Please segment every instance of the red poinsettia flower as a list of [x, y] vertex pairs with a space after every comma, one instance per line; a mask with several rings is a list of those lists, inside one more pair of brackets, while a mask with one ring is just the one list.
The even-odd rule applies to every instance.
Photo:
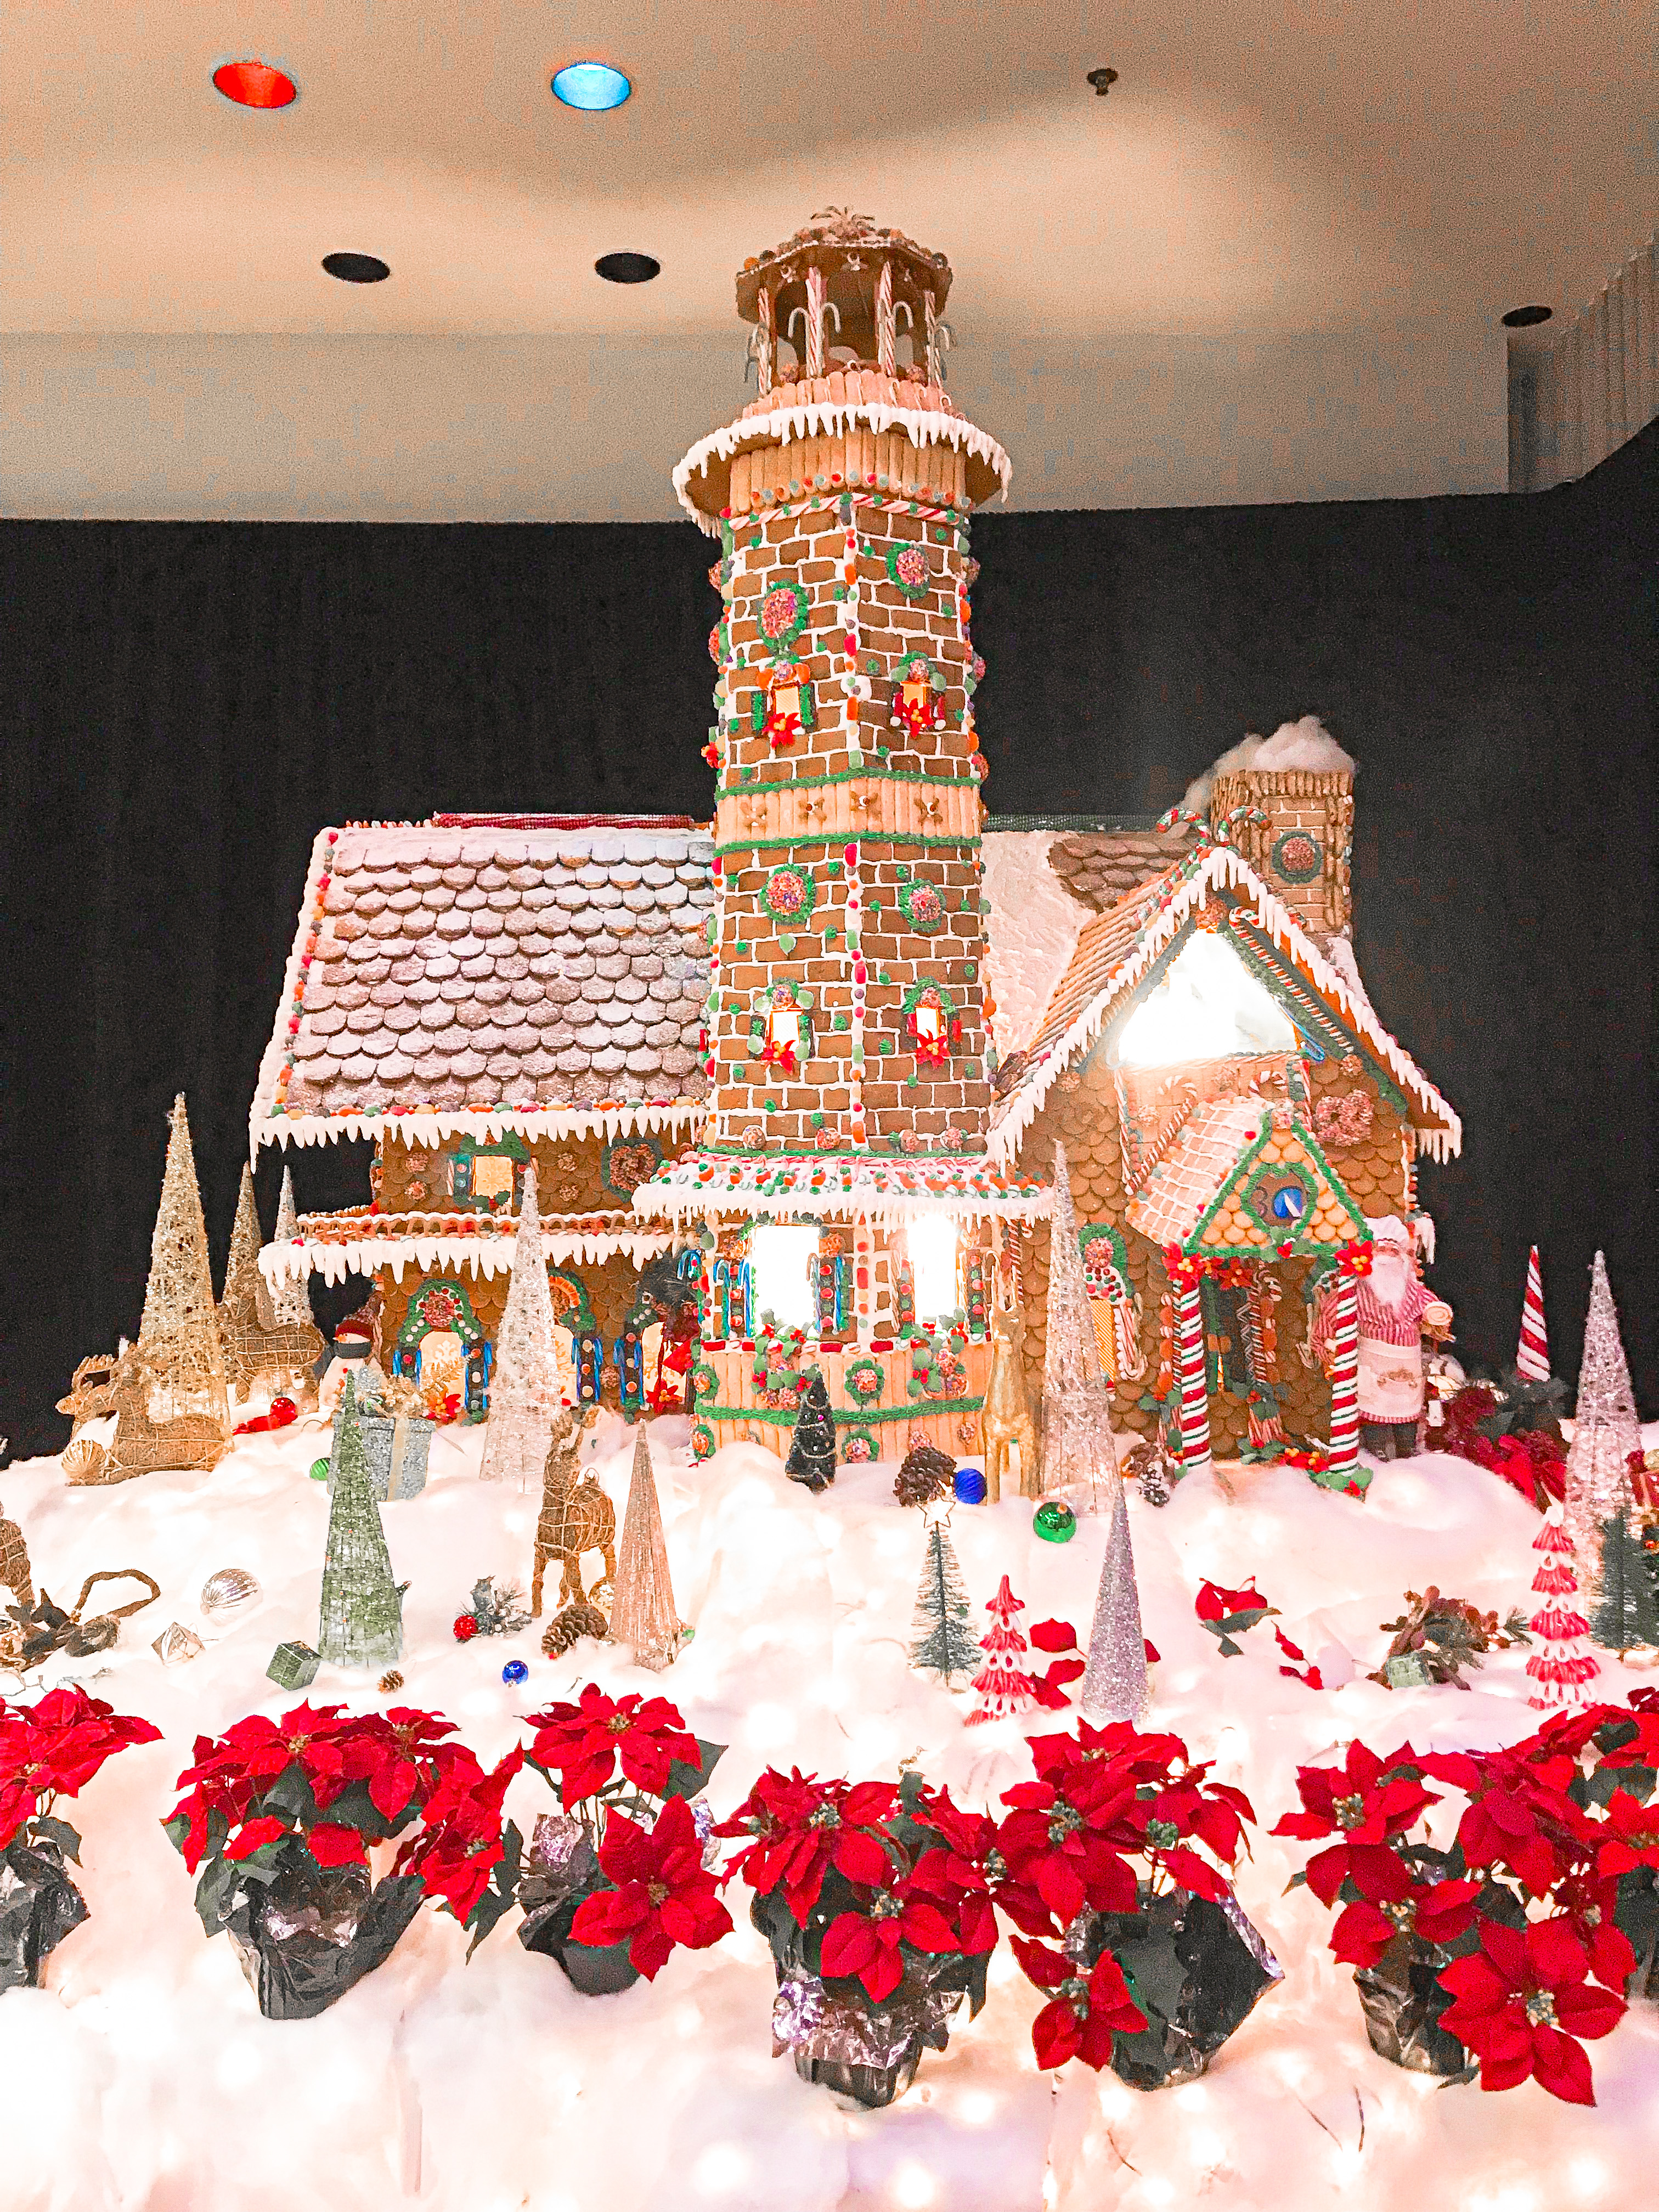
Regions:
[[1581, 1869], [1562, 1880], [1553, 1893], [1553, 1902], [1584, 1948], [1593, 1977], [1605, 1986], [1622, 1995], [1637, 1967], [1634, 1948], [1615, 1920], [1619, 1881], [1613, 1877]]
[[1510, 1749], [1481, 1755], [1477, 1784], [1459, 1826], [1458, 1841], [1471, 1869], [1502, 1864], [1512, 1869], [1531, 1896], [1542, 1898], [1600, 1840], [1601, 1825], [1589, 1820], [1566, 1793], [1566, 1784], [1578, 1773], [1577, 1762], [1563, 1754], [1555, 1760]]
[[1602, 1875], [1617, 1876], [1642, 1866], [1659, 1869], [1659, 1800], [1646, 1805], [1622, 1788], [1614, 1790], [1607, 1808], [1607, 1840], [1601, 1842], [1597, 1853], [1597, 1869]]
[[1438, 1978], [1455, 2000], [1442, 2015], [1441, 2026], [1463, 2043], [1480, 2063], [1481, 2087], [1496, 2092], [1529, 2079], [1565, 2102], [1595, 2104], [1589, 2062], [1581, 2042], [1608, 2034], [1627, 2008], [1620, 1996], [1585, 1984], [1589, 1962], [1583, 1945], [1563, 1918], [1532, 1922], [1523, 1932], [1483, 1917], [1480, 1923], [1480, 1950], [1440, 1969]]
[[[492, 1871], [505, 1856], [502, 1810], [505, 1790], [525, 1761], [518, 1747], [487, 1774], [471, 1753], [457, 1746], [441, 1783], [423, 1809], [421, 1832], [399, 1851], [396, 1870], [419, 1875], [426, 1894], [439, 1899], [464, 1925], [489, 1886]], [[315, 1856], [318, 1830], [309, 1838]]]
[[1039, 2065], [1045, 2069], [1057, 2068], [1075, 2056], [1098, 2072], [1109, 2064], [1116, 2035], [1140, 2033], [1147, 2026], [1146, 2017], [1133, 2003], [1117, 1960], [1108, 1951], [1085, 1975], [1078, 1965], [1047, 1945], [1015, 1936], [1012, 1945], [1029, 1978], [1040, 1988], [1056, 1990], [1056, 1996], [1039, 2012], [1032, 2024], [1032, 2043]]
[[560, 1771], [560, 1796], [566, 1805], [598, 1794], [611, 1782], [619, 1759], [623, 1778], [647, 1793], [660, 1796], [666, 1790], [672, 1765], [678, 1761], [698, 1769], [702, 1756], [678, 1711], [665, 1698], [642, 1699], [637, 1693], [613, 1700], [591, 1682], [581, 1690], [578, 1704], [559, 1703], [528, 1718], [538, 1732], [528, 1753], [533, 1765]]
[[1305, 1871], [1309, 1886], [1326, 1905], [1334, 1903], [1345, 1878], [1352, 1877], [1367, 1898], [1392, 1899], [1404, 1894], [1397, 1884], [1410, 1880], [1390, 1842], [1413, 1826], [1427, 1808], [1441, 1800], [1422, 1785], [1422, 1763], [1406, 1744], [1383, 1759], [1356, 1740], [1341, 1767], [1298, 1768], [1297, 1780], [1304, 1810], [1284, 1815], [1271, 1832], [1309, 1840], [1337, 1834], [1345, 1840], [1310, 1859]]
[[769, 1768], [758, 1777], [747, 1799], [714, 1832], [722, 1836], [748, 1836], [753, 1839], [727, 1865], [725, 1880], [738, 1874], [761, 1895], [781, 1888], [791, 1915], [803, 1927], [817, 1903], [825, 1875], [831, 1867], [854, 1884], [880, 1886], [893, 1862], [878, 1829], [895, 1808], [898, 1792], [890, 1784], [869, 1782], [853, 1784], [836, 1779], [823, 1783], [794, 1769], [788, 1777]]
[[50, 1690], [31, 1706], [9, 1706], [0, 1701], [0, 1851], [10, 1844], [23, 1825], [47, 1808], [57, 1796], [74, 1796], [94, 1778], [107, 1758], [130, 1745], [160, 1740], [160, 1731], [146, 1721], [116, 1715], [112, 1707], [77, 1686]]
[[653, 1979], [677, 1944], [693, 1949], [708, 1948], [732, 1929], [731, 1915], [715, 1894], [716, 1877], [704, 1869], [694, 1817], [683, 1798], [665, 1802], [650, 1831], [616, 1810], [610, 1811], [599, 1853], [600, 1866], [615, 1887], [587, 1897], [578, 1908], [571, 1929], [576, 1941], [599, 1948], [627, 1941], [630, 1962], [647, 1979]]
[[1463, 1878], [1420, 1887], [1412, 1881], [1402, 1861], [1394, 1858], [1402, 1877], [1400, 1893], [1382, 1902], [1364, 1899], [1347, 1905], [1331, 1929], [1330, 1948], [1335, 1959], [1358, 1967], [1375, 1967], [1392, 1942], [1402, 1933], [1415, 1932], [1434, 1945], [1449, 1944], [1466, 1931], [1473, 1918], [1480, 1884]]

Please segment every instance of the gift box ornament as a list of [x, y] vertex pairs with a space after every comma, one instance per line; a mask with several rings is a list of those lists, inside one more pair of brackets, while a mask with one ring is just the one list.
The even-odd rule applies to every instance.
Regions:
[[[370, 1407], [358, 1407], [358, 1424], [371, 1490], [379, 1502], [398, 1502], [416, 1497], [426, 1486], [430, 1442], [435, 1424], [421, 1417], [378, 1413]], [[331, 1496], [337, 1476], [342, 1412], [336, 1407], [327, 1478]]]
[[284, 1690], [291, 1691], [307, 1687], [315, 1679], [320, 1662], [320, 1655], [311, 1647], [299, 1641], [289, 1641], [278, 1645], [266, 1670], [267, 1676]]

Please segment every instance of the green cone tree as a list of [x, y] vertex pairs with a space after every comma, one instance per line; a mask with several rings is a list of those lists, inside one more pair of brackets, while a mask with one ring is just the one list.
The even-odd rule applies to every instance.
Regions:
[[980, 1647], [971, 1625], [970, 1608], [958, 1564], [943, 1518], [930, 1524], [915, 1610], [910, 1663], [917, 1671], [934, 1673], [948, 1684], [957, 1674], [974, 1674], [980, 1666]]
[[1659, 1617], [1648, 1556], [1630, 1529], [1625, 1512], [1612, 1515], [1601, 1523], [1597, 1595], [1590, 1613], [1590, 1635], [1603, 1648], [1621, 1653], [1636, 1646], [1659, 1646]]
[[323, 1572], [318, 1649], [322, 1658], [333, 1664], [376, 1670], [394, 1663], [402, 1655], [401, 1595], [395, 1586], [379, 1506], [369, 1480], [358, 1420], [353, 1381], [348, 1376], [342, 1393], [326, 1553]]
[[786, 1475], [817, 1492], [834, 1481], [836, 1470], [836, 1430], [826, 1386], [821, 1375], [814, 1375], [803, 1395], [786, 1464]]

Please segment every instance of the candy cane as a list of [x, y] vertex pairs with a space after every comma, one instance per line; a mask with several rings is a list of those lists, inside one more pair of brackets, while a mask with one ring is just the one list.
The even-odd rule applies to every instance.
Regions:
[[1333, 1472], [1351, 1474], [1357, 1466], [1358, 1444], [1358, 1318], [1356, 1281], [1351, 1276], [1340, 1279], [1333, 1295], [1329, 1328], [1332, 1347], [1330, 1432], [1330, 1466]]
[[1211, 1461], [1212, 1448], [1207, 1403], [1203, 1305], [1200, 1284], [1197, 1280], [1180, 1287], [1176, 1294], [1180, 1407], [1180, 1434], [1182, 1462], [1188, 1472], [1206, 1468]]

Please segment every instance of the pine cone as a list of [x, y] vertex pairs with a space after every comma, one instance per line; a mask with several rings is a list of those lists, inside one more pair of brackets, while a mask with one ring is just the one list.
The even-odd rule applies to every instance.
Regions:
[[398, 1671], [393, 1668], [380, 1678], [377, 1686], [380, 1692], [388, 1694], [394, 1692], [404, 1686], [404, 1675]]
[[921, 1506], [945, 1495], [951, 1490], [957, 1464], [948, 1455], [925, 1441], [912, 1448], [902, 1463], [894, 1484], [895, 1495], [900, 1504]]
[[542, 1639], [542, 1650], [549, 1658], [562, 1656], [583, 1637], [603, 1640], [609, 1626], [604, 1614], [586, 1601], [575, 1601], [565, 1607], [553, 1617]]

